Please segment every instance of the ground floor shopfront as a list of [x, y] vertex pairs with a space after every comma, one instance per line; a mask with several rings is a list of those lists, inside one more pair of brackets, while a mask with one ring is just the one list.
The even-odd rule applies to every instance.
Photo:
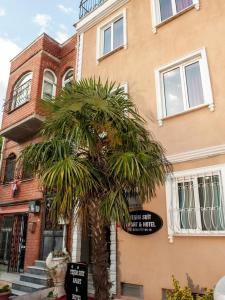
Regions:
[[60, 224], [54, 228], [49, 218], [49, 211], [50, 203], [49, 199], [44, 200], [42, 199], [36, 199], [36, 200], [5, 203], [5, 205], [1, 202], [0, 211], [0, 261], [1, 269], [10, 272], [16, 272], [20, 273], [25, 271], [27, 267], [33, 265], [36, 260], [45, 260], [50, 251], [57, 250], [61, 250], [65, 241], [65, 236], [64, 225]]
[[[163, 227], [155, 233], [144, 236], [137, 236], [128, 233], [118, 226], [111, 226], [111, 259], [110, 276], [113, 284], [112, 293], [118, 292], [116, 299], [132, 300], [130, 299], [160, 300], [165, 299], [165, 291], [172, 288], [172, 274], [177, 278], [183, 286], [189, 285], [194, 292], [201, 293], [204, 287], [214, 288], [219, 279], [225, 275], [225, 223], [224, 219], [225, 213], [225, 155], [220, 155], [209, 158], [202, 158], [174, 163], [174, 174], [168, 177], [165, 187], [157, 189], [157, 197], [143, 207], [143, 209], [153, 212], [160, 216], [163, 221]], [[80, 261], [82, 245], [81, 240], [82, 233], [79, 226], [74, 226], [72, 254], [73, 261]], [[91, 279], [89, 280], [89, 291], [92, 295]]]

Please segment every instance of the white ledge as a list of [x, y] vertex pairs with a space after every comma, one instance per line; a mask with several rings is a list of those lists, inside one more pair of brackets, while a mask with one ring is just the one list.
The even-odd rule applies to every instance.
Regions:
[[225, 154], [225, 144], [221, 144], [223, 145], [218, 145], [205, 148], [202, 148], [185, 152], [177, 153], [179, 154], [168, 155], [167, 158], [171, 163], [177, 163], [205, 158], [214, 156], [221, 155]]

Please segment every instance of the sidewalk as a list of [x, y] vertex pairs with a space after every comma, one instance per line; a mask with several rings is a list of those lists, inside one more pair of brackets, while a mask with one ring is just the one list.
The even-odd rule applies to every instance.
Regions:
[[11, 273], [0, 271], [0, 284], [7, 284], [11, 285], [13, 283], [11, 282], [17, 281], [19, 280], [20, 274], [16, 273]]

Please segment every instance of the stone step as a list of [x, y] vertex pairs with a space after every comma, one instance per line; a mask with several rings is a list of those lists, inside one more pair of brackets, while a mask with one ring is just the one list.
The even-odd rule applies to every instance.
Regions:
[[9, 297], [9, 299], [12, 299], [16, 297], [17, 296], [22, 296], [28, 293], [19, 290], [13, 289], [11, 289], [12, 296]]
[[37, 284], [46, 286], [47, 287], [49, 282], [49, 278], [48, 278], [47, 274], [43, 275], [39, 275], [28, 273], [24, 273], [20, 275], [20, 280], [22, 281], [29, 282]]
[[19, 280], [21, 281], [13, 282], [12, 285], [12, 289], [21, 291], [25, 293], [31, 293], [36, 291], [39, 290], [46, 288], [46, 286], [33, 283], [24, 281]]
[[35, 260], [35, 266], [37, 267], [46, 268], [46, 262], [41, 260]]
[[33, 266], [29, 266], [31, 267], [28, 267], [27, 272], [28, 273], [36, 275], [46, 275], [47, 273], [47, 269], [42, 267]]

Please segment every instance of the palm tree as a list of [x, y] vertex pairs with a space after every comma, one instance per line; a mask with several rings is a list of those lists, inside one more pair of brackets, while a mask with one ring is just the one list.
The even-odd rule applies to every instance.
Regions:
[[36, 172], [42, 181], [44, 187], [55, 195], [52, 203], [51, 212], [52, 219], [56, 221], [61, 217], [70, 218], [71, 212], [75, 211], [78, 218], [83, 221], [89, 219], [92, 237], [91, 241], [92, 245], [93, 278], [95, 290], [95, 300], [108, 300], [111, 285], [108, 275], [108, 256], [105, 229], [111, 222], [122, 223], [129, 221], [129, 207], [127, 194], [137, 192], [142, 202], [149, 201], [155, 194], [156, 187], [164, 183], [166, 173], [171, 167], [165, 157], [163, 149], [159, 143], [155, 141], [145, 127], [145, 122], [139, 114], [134, 104], [122, 88], [111, 83], [93, 79], [83, 79], [62, 90], [59, 96], [50, 103], [46, 104], [48, 115], [41, 132], [44, 141], [28, 146], [22, 153], [22, 160]]

